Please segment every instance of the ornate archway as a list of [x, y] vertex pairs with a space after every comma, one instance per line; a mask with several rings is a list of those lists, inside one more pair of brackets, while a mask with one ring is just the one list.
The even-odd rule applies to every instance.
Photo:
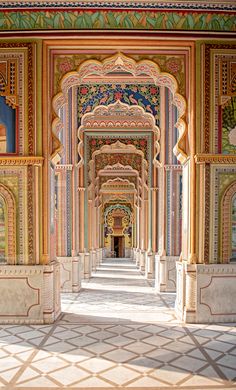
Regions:
[[[173, 104], [177, 107], [178, 113], [178, 119], [175, 125], [179, 132], [177, 143], [174, 148], [174, 152], [179, 161], [183, 163], [186, 159], [188, 154], [187, 147], [187, 126], [185, 121], [186, 111], [186, 100], [178, 91], [178, 84], [175, 78], [168, 73], [162, 72], [157, 64], [149, 60], [144, 60], [137, 62], [121, 53], [117, 53], [117, 54], [100, 62], [96, 60], [90, 60], [86, 61], [80, 65], [77, 71], [69, 72], [65, 75], [63, 77], [60, 82], [61, 90], [53, 99], [53, 106], [56, 116], [52, 124], [52, 133], [56, 136], [63, 128], [63, 124], [60, 117], [60, 110], [63, 106], [68, 105], [68, 92], [71, 87], [78, 86], [83, 82], [90, 80], [96, 81], [105, 79], [114, 81], [114, 76], [117, 71], [122, 72], [127, 80], [131, 80], [135, 78], [140, 80], [144, 77], [148, 77], [157, 86], [163, 86], [168, 88], [173, 95]], [[60, 146], [53, 149], [53, 155], [62, 151]]]

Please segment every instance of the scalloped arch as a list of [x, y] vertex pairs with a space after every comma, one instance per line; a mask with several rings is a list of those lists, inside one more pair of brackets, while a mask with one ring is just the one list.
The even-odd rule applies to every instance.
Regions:
[[116, 205], [112, 205], [108, 207], [107, 207], [104, 213], [104, 217], [105, 223], [107, 222], [107, 218], [108, 214], [114, 210], [119, 209], [121, 209], [125, 211], [129, 216], [129, 218], [132, 214], [132, 212], [129, 207], [126, 206], [121, 204], [114, 204]]
[[[179, 116], [177, 123], [175, 125], [179, 132], [179, 136], [173, 151], [179, 161], [182, 163], [187, 159], [186, 143], [185, 139], [187, 134], [187, 126], [185, 121], [186, 111], [186, 100], [178, 91], [178, 84], [175, 78], [168, 73], [162, 72], [157, 64], [150, 60], [142, 60], [137, 62], [121, 53], [118, 53], [113, 56], [106, 59], [101, 62], [96, 60], [88, 60], [81, 64], [76, 71], [69, 72], [63, 76], [60, 83], [61, 91], [53, 99], [52, 103], [56, 117], [53, 121], [52, 126], [52, 132], [56, 135], [60, 126], [59, 122], [60, 122], [59, 112], [61, 107], [67, 103], [69, 89], [74, 86], [79, 85], [89, 79], [93, 79], [97, 81], [98, 78], [108, 78], [116, 71], [120, 71], [140, 79], [145, 75], [153, 79], [154, 84], [158, 86], [165, 86], [173, 93], [173, 103], [177, 108]], [[60, 152], [60, 147], [53, 154]]]
[[124, 130], [143, 130], [145, 129], [152, 130], [154, 137], [155, 154], [153, 158], [153, 163], [156, 167], [159, 163], [157, 159], [160, 149], [159, 141], [160, 137], [160, 129], [156, 126], [154, 118], [152, 114], [148, 113], [141, 107], [137, 105], [129, 105], [118, 100], [116, 102], [106, 106], [102, 105], [97, 106], [93, 111], [85, 114], [82, 118], [81, 125], [78, 130], [78, 139], [79, 137], [78, 152], [81, 159], [79, 165], [83, 164], [84, 161], [83, 156], [83, 140], [84, 131], [90, 128], [94, 130], [106, 127], [109, 131], [113, 129], [121, 131]]

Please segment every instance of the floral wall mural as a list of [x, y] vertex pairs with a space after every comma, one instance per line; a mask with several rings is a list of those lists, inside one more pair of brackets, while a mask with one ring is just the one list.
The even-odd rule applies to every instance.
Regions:
[[226, 105], [223, 109], [223, 117], [222, 136], [222, 150], [224, 154], [236, 154], [236, 96], [234, 96], [228, 101]]
[[93, 110], [97, 105], [108, 105], [119, 100], [124, 103], [131, 105], [139, 105], [147, 112], [153, 114], [158, 125], [159, 121], [159, 105], [160, 101], [159, 88], [152, 84], [103, 84], [105, 85], [97, 84], [90, 85], [86, 84], [81, 84], [78, 89], [78, 117], [79, 121], [84, 114]]

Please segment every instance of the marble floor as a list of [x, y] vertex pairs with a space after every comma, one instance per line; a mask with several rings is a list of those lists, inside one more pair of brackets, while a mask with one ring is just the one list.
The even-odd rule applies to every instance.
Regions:
[[62, 294], [62, 315], [55, 324], [48, 326], [0, 325], [0, 388], [9, 389], [83, 389], [156, 389], [174, 389], [197, 390], [236, 389], [236, 324], [188, 325], [177, 322], [174, 313], [175, 294], [155, 294], [152, 283], [145, 280], [131, 261], [106, 259], [88, 282], [83, 282], [81, 293], [72, 294]]

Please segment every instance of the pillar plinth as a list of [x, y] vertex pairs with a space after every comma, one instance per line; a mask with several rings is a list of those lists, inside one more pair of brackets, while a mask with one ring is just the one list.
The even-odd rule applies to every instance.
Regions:
[[162, 256], [157, 254], [156, 256], [155, 254], [155, 287], [158, 292], [175, 292], [176, 290], [176, 263], [179, 259], [179, 257], [175, 256]]
[[78, 256], [73, 256], [71, 257], [58, 257], [57, 259], [60, 264], [60, 271], [61, 287], [61, 291], [64, 292], [76, 292], [80, 291], [81, 285], [81, 280], [80, 261], [80, 257]]
[[148, 279], [154, 279], [155, 275], [155, 254], [151, 252], [148, 252], [146, 255], [146, 260], [145, 273], [145, 277]]
[[140, 263], [139, 265], [140, 271], [144, 272], [145, 270], [146, 256], [146, 252], [145, 250], [141, 250], [140, 253]]
[[0, 323], [5, 324], [47, 324], [52, 323], [57, 319], [61, 312], [60, 293], [60, 265], [56, 260], [46, 265], [0, 265], [0, 277], [1, 275], [0, 292], [1, 299], [0, 306]]
[[89, 279], [91, 275], [92, 268], [92, 264], [91, 257], [89, 252], [85, 252], [84, 255], [84, 279]]

